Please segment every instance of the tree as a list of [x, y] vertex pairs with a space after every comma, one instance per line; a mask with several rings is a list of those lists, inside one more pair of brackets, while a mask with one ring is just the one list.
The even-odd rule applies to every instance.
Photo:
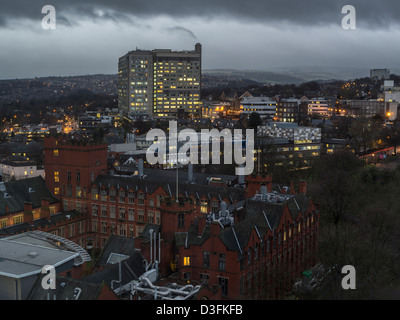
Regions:
[[380, 126], [377, 122], [370, 119], [364, 118], [359, 118], [354, 121], [351, 125], [349, 130], [349, 134], [353, 139], [355, 149], [359, 152], [364, 152], [369, 150], [373, 145], [374, 140], [378, 135], [379, 130]]
[[254, 129], [256, 133], [257, 132], [257, 128], [261, 123], [261, 118], [258, 112], [252, 112], [249, 117], [249, 121], [248, 124], [250, 129]]

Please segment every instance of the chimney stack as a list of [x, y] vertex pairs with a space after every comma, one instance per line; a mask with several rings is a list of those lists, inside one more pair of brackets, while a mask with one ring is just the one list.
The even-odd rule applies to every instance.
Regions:
[[138, 174], [141, 179], [144, 173], [144, 167], [143, 160], [141, 157], [138, 162]]
[[218, 221], [213, 221], [211, 224], [211, 235], [214, 236], [218, 236], [220, 231], [220, 225]]
[[305, 195], [307, 191], [307, 182], [305, 180], [301, 180], [299, 183], [299, 194], [303, 194]]
[[193, 183], [194, 181], [193, 165], [194, 164], [190, 163], [188, 165], [188, 183]]

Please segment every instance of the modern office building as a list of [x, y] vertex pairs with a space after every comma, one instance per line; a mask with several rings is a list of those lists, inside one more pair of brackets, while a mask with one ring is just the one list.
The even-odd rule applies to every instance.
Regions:
[[169, 49], [156, 49], [151, 51], [137, 50], [129, 52], [119, 59], [118, 69], [118, 104], [120, 112], [123, 116], [133, 118], [138, 116], [169, 117], [177, 117], [179, 112], [185, 112], [197, 117], [200, 113], [201, 63], [201, 55], [202, 49], [201, 44], [197, 43], [194, 50], [190, 51], [173, 51]]
[[241, 102], [241, 108], [243, 114], [250, 114], [254, 112], [258, 113], [261, 118], [270, 117], [272, 120], [276, 114], [277, 104], [276, 100], [266, 97], [244, 97]]

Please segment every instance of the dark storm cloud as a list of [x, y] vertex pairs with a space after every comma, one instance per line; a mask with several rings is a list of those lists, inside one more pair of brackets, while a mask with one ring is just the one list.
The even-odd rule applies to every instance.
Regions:
[[276, 23], [283, 21], [299, 25], [311, 26], [336, 23], [340, 22], [342, 17], [341, 8], [345, 5], [350, 4], [355, 6], [357, 11], [357, 23], [371, 28], [386, 27], [400, 23], [400, 2], [391, 0], [354, 0], [350, 2], [346, 0], [254, 0], [247, 1], [237, 0], [122, 0], [111, 1], [107, 0], [88, 0], [83, 3], [76, 0], [50, 0], [45, 2], [41, 0], [7, 0], [1, 5], [0, 16], [0, 25], [5, 26], [10, 19], [16, 19], [25, 18], [35, 20], [41, 18], [41, 8], [46, 4], [52, 4], [58, 12], [62, 13], [71, 24], [75, 24], [73, 20], [82, 18], [105, 19], [116, 22], [120, 21], [131, 22], [133, 17], [149, 17], [163, 15], [174, 17], [192, 17], [215, 18], [224, 17], [228, 19], [242, 20], [265, 23]]

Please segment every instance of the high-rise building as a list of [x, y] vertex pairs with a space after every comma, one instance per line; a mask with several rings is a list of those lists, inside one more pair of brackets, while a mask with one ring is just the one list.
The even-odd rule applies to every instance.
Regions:
[[186, 112], [190, 115], [197, 116], [200, 112], [201, 66], [201, 44], [197, 43], [194, 50], [190, 51], [173, 51], [169, 49], [157, 49], [150, 51], [138, 50], [129, 52], [119, 59], [119, 63], [118, 104], [120, 112], [123, 116], [143, 116], [166, 117], [177, 117], [179, 113]]

